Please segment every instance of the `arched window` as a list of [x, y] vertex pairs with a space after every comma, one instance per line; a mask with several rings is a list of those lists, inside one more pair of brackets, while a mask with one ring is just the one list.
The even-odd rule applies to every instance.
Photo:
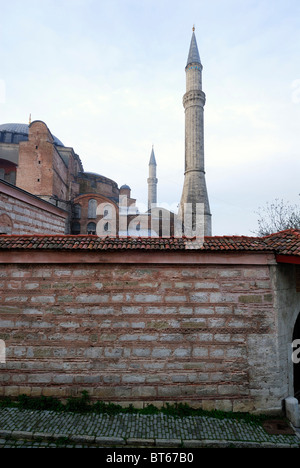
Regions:
[[75, 204], [74, 207], [74, 218], [77, 219], [81, 219], [81, 205], [79, 204]]
[[106, 205], [104, 208], [103, 215], [104, 219], [111, 219], [112, 217], [112, 210], [110, 205]]
[[90, 199], [88, 205], [88, 218], [91, 219], [96, 219], [97, 203], [98, 202], [94, 199]]
[[108, 223], [105, 223], [104, 228], [104, 232], [109, 233], [111, 232], [111, 228], [110, 223], [106, 222]]
[[87, 229], [87, 234], [90, 235], [95, 235], [96, 233], [96, 224], [92, 222], [88, 224]]
[[73, 235], [80, 235], [81, 231], [81, 226], [79, 222], [76, 222], [72, 224], [72, 228], [71, 230]]

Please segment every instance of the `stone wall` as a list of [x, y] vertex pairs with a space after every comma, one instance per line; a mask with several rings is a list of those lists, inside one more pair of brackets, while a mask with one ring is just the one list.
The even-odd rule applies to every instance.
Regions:
[[44, 201], [11, 185], [4, 182], [0, 181], [0, 234], [11, 234], [15, 235], [32, 234], [65, 234], [67, 213]]
[[139, 406], [151, 403], [160, 405], [166, 402], [186, 402], [198, 407], [242, 411], [253, 411], [281, 406], [283, 395], [278, 379], [278, 367], [276, 349], [277, 322], [270, 266], [272, 256], [243, 254], [237, 261], [233, 255], [209, 255], [209, 261], [199, 253], [179, 257], [171, 253], [155, 257], [151, 252], [140, 253], [131, 259], [126, 251], [99, 257], [97, 253], [74, 252], [68, 257], [60, 253], [60, 260], [56, 262], [57, 255], [44, 252], [37, 261], [30, 251], [22, 259], [22, 252], [15, 257], [19, 263], [11, 262], [4, 256], [0, 268], [1, 294], [0, 317], [0, 338], [6, 342], [7, 362], [0, 366], [1, 394], [14, 396], [24, 393], [31, 395], [50, 395], [62, 398], [78, 394], [85, 389], [95, 399]]
[[40, 196], [46, 196], [50, 197], [53, 193], [53, 180], [54, 176], [53, 169], [53, 156], [55, 152], [53, 143], [53, 139], [46, 125], [42, 122], [37, 121], [30, 126], [29, 135], [29, 140], [20, 142], [19, 147], [19, 157], [17, 170], [16, 185], [27, 192]]

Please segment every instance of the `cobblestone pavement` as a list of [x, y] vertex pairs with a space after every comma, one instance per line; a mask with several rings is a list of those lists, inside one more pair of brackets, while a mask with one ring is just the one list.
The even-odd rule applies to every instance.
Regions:
[[247, 422], [230, 419], [216, 419], [203, 416], [176, 418], [160, 414], [152, 415], [130, 414], [119, 414], [112, 416], [104, 414], [89, 414], [63, 413], [47, 411], [20, 410], [15, 408], [0, 408], [0, 448], [48, 448], [123, 447], [179, 447], [183, 448], [214, 447], [258, 447], [299, 448], [300, 442], [300, 432], [295, 431], [294, 435], [270, 435], [260, 426]]

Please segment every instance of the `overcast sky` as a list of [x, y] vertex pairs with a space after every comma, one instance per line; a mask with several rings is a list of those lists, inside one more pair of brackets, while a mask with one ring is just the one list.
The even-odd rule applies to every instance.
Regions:
[[203, 89], [207, 99], [205, 109], [205, 154], [206, 176], [212, 214], [214, 235], [252, 235], [257, 227], [257, 209], [276, 198], [299, 204], [300, 146], [300, 0], [29, 0], [0, 0], [0, 123], [28, 123], [30, 113], [33, 120], [43, 120], [53, 134], [80, 156], [85, 170], [101, 174], [116, 181], [119, 185], [130, 184], [133, 197], [146, 207], [148, 166], [153, 144], [157, 161], [159, 204], [176, 209], [181, 197], [184, 174], [184, 112], [182, 101], [185, 90], [185, 69], [194, 23], [203, 68]]

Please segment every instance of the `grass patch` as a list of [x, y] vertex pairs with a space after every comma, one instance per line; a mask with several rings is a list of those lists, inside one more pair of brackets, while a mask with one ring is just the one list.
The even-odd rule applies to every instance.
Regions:
[[249, 423], [260, 425], [272, 417], [265, 415], [254, 415], [249, 413], [237, 412], [228, 412], [216, 410], [207, 411], [202, 409], [195, 409], [184, 403], [180, 403], [172, 405], [167, 403], [164, 407], [158, 408], [151, 404], [142, 409], [138, 409], [131, 405], [125, 408], [118, 404], [101, 402], [91, 402], [87, 391], [83, 391], [80, 397], [71, 397], [64, 403], [58, 399], [53, 397], [31, 397], [24, 395], [20, 395], [15, 401], [8, 398], [0, 399], [0, 407], [14, 407], [19, 409], [62, 412], [85, 413], [92, 413], [113, 415], [120, 414], [142, 414], [146, 415], [161, 414], [178, 418], [197, 416], [203, 416], [220, 419], [230, 419], [242, 421]]

